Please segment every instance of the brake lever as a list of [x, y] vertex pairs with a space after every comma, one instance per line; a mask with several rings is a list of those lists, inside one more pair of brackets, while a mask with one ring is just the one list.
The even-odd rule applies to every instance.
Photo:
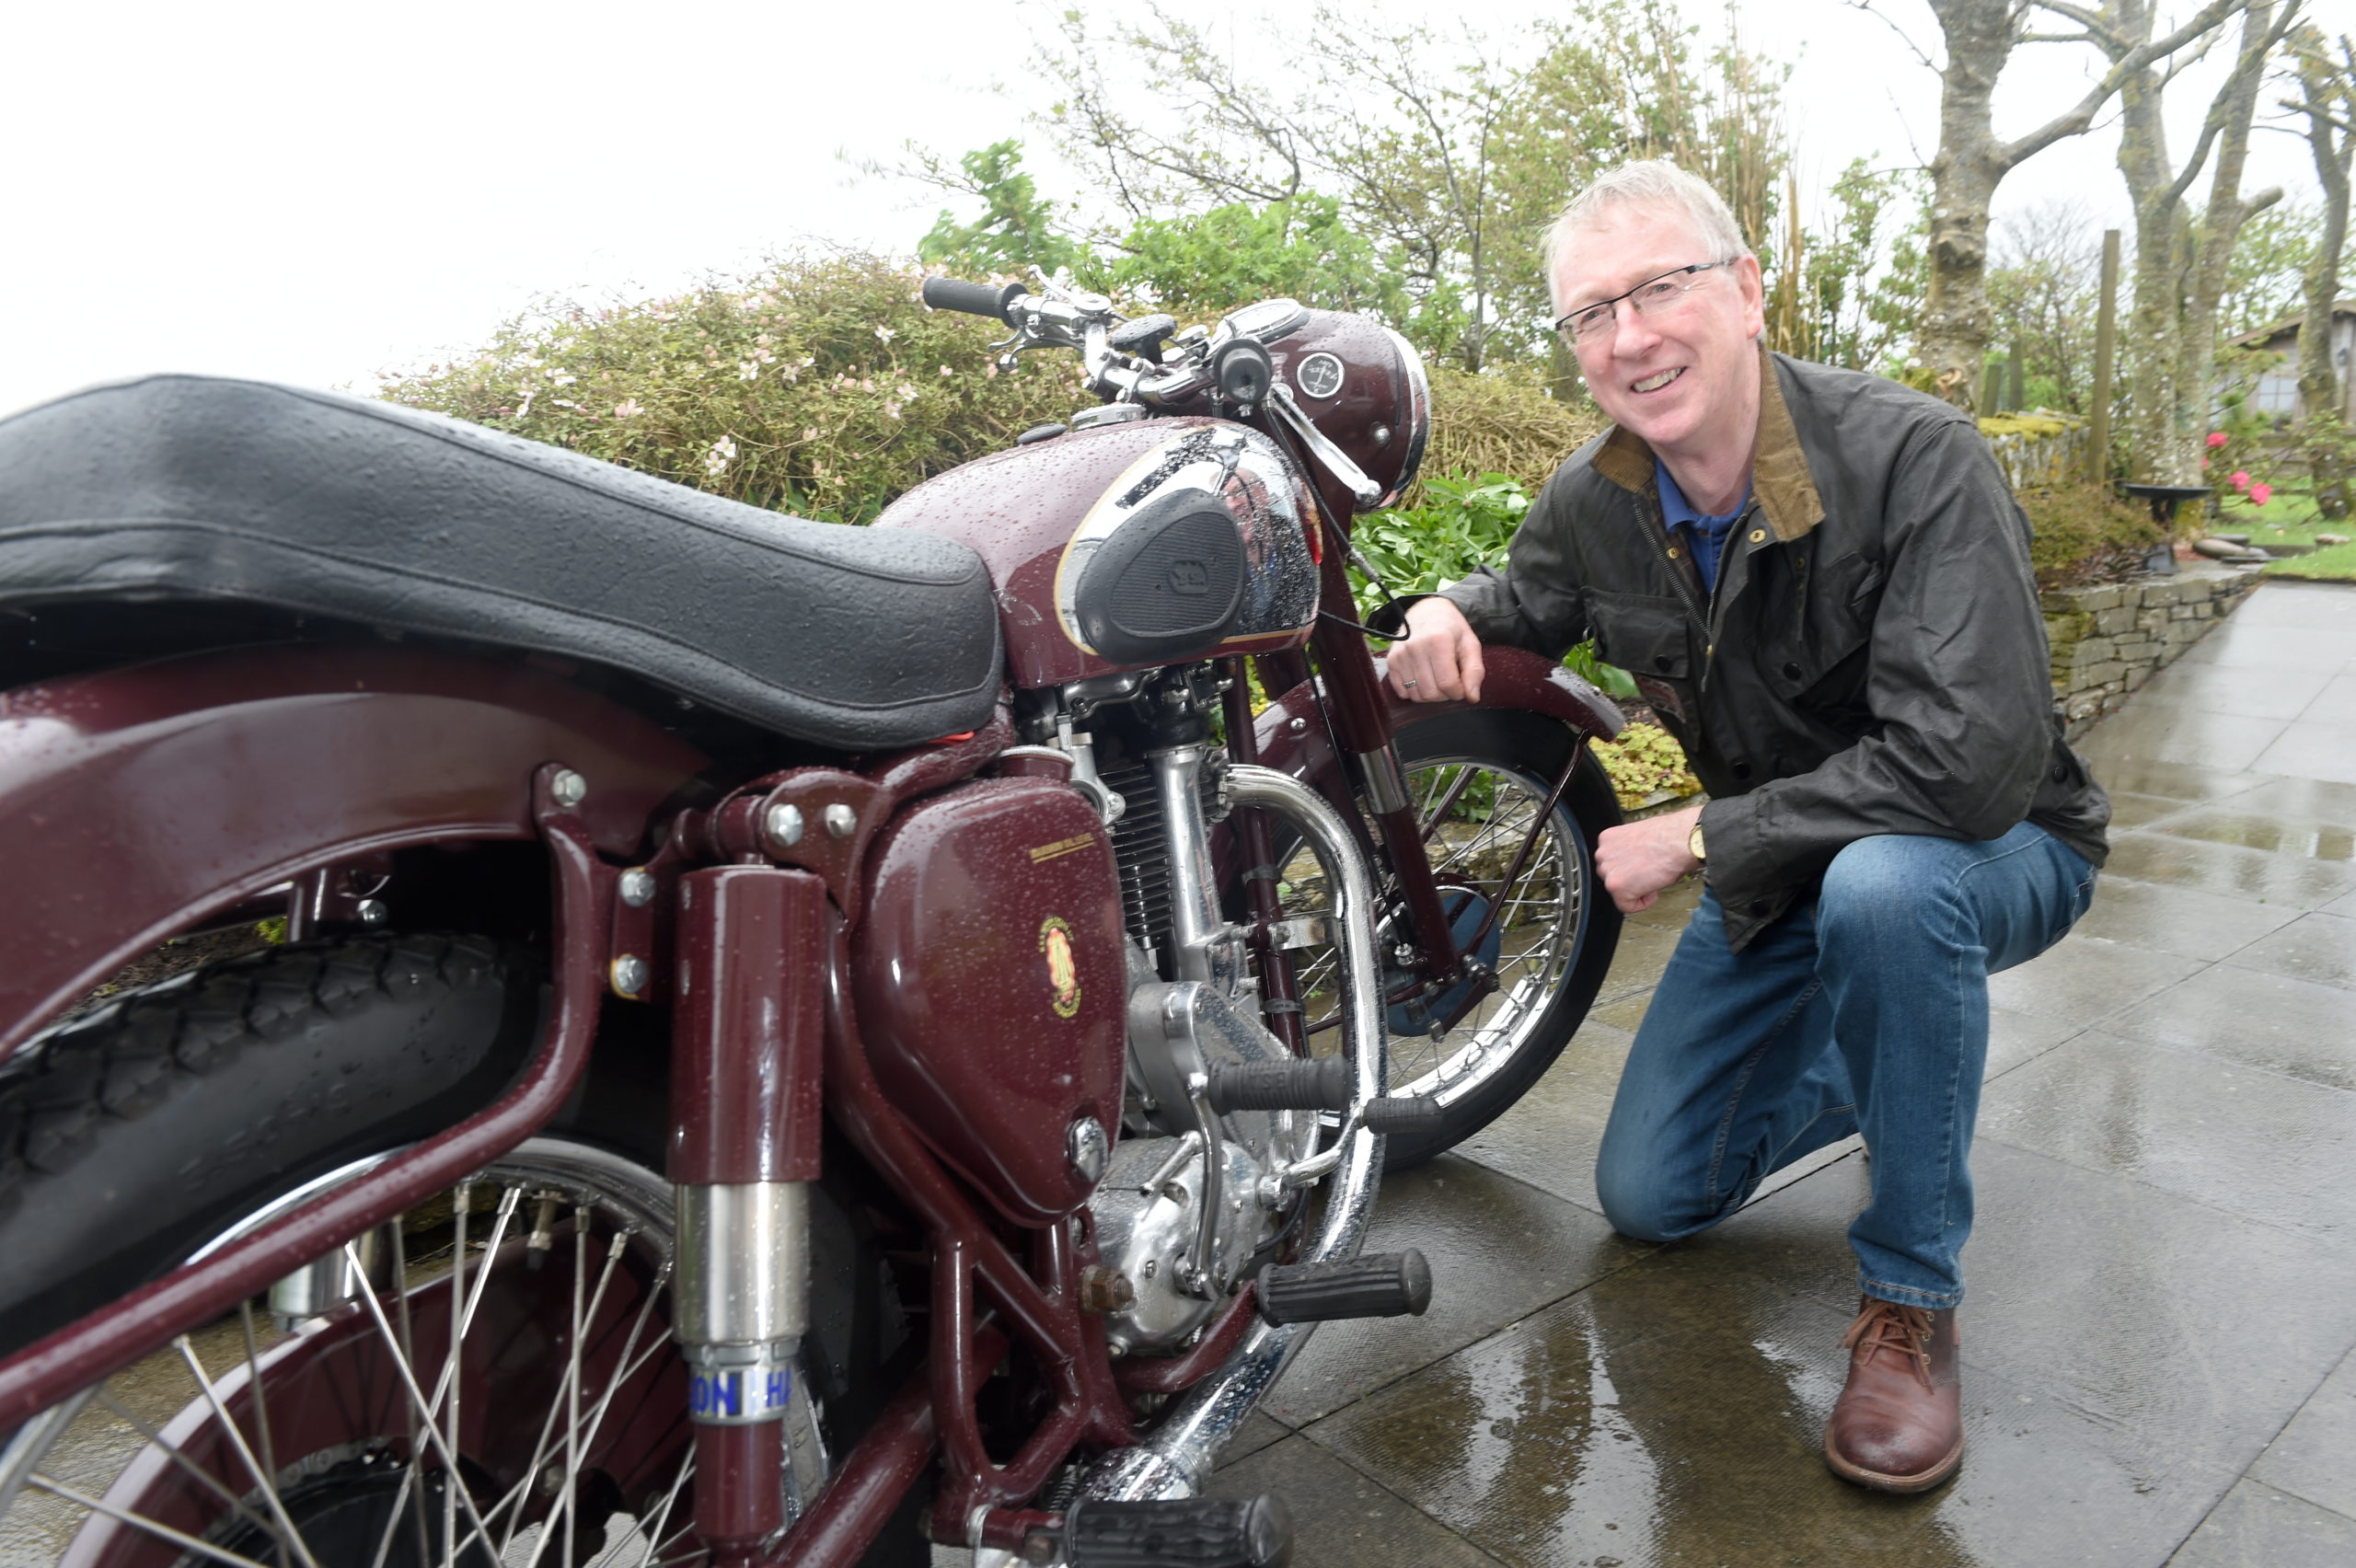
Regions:
[[1288, 386], [1280, 379], [1274, 381], [1263, 406], [1277, 416], [1329, 473], [1349, 490], [1359, 512], [1371, 510], [1384, 493], [1381, 487], [1367, 476], [1353, 460], [1321, 432], [1296, 403]]

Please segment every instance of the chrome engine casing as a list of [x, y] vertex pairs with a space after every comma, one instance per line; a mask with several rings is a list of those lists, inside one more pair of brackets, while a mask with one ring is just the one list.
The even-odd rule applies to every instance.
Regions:
[[[1102, 1261], [1128, 1278], [1135, 1293], [1131, 1305], [1105, 1315], [1106, 1340], [1123, 1354], [1161, 1354], [1176, 1350], [1215, 1313], [1236, 1286], [1235, 1274], [1273, 1228], [1273, 1217], [1256, 1199], [1262, 1164], [1238, 1142], [1223, 1144], [1224, 1168], [1213, 1268], [1227, 1285], [1210, 1297], [1189, 1293], [1181, 1274], [1195, 1244], [1204, 1189], [1202, 1149], [1186, 1139], [1167, 1136], [1123, 1139], [1091, 1203]], [[1174, 1156], [1184, 1154], [1174, 1172], [1164, 1174]], [[1159, 1175], [1159, 1187], [1146, 1184]]]

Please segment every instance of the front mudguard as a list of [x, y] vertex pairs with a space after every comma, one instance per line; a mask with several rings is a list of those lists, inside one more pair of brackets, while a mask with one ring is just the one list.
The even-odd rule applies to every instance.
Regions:
[[[1484, 674], [1479, 701], [1410, 702], [1398, 697], [1386, 681], [1380, 685], [1389, 728], [1394, 734], [1412, 722], [1470, 709], [1523, 709], [1559, 721], [1589, 738], [1612, 739], [1625, 727], [1625, 717], [1606, 696], [1560, 664], [1517, 647], [1484, 644]], [[1275, 698], [1254, 721], [1260, 764], [1305, 779], [1326, 775], [1334, 763], [1333, 747], [1312, 683], [1305, 682]]]

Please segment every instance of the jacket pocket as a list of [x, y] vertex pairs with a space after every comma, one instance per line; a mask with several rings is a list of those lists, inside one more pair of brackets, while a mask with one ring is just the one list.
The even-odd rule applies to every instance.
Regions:
[[1675, 597], [1632, 594], [1588, 588], [1584, 591], [1601, 660], [1634, 674], [1681, 682], [1690, 678], [1692, 659], [1687, 620], [1681, 601]]
[[1801, 600], [1798, 616], [1768, 648], [1764, 673], [1772, 688], [1785, 700], [1818, 712], [1852, 708], [1860, 702], [1869, 666], [1869, 643], [1885, 579], [1881, 566], [1862, 554], [1852, 554], [1828, 564]]

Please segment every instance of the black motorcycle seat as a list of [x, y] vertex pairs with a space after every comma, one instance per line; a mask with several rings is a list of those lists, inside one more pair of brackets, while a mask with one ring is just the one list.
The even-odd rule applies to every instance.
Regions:
[[861, 751], [913, 744], [985, 722], [999, 694], [1001, 654], [996, 603], [985, 566], [970, 547], [930, 535], [804, 522], [457, 420], [352, 397], [231, 378], [159, 375], [98, 386], [0, 420], [0, 612], [107, 601], [237, 604], [410, 633], [510, 646], [614, 667], [738, 719], [820, 744]]

